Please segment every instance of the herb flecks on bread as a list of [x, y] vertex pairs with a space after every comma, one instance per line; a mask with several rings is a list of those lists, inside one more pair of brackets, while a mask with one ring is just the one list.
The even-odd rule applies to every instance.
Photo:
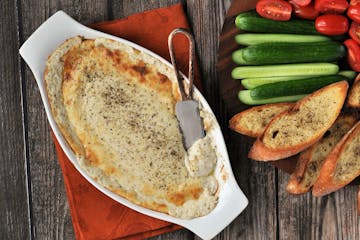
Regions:
[[312, 194], [315, 196], [322, 196], [328, 194], [337, 190], [345, 186], [353, 180], [360, 175], [360, 147], [360, 120], [341, 140], [335, 147], [327, 157], [320, 171], [320, 175], [314, 185]]
[[296, 154], [304, 150], [318, 141], [332, 125], [338, 116], [344, 103], [348, 88], [348, 84], [345, 80], [327, 86], [309, 95], [296, 103], [293, 107], [273, 118], [266, 128], [262, 136], [257, 139], [250, 151], [249, 157], [255, 160], [264, 161], [279, 160]]
[[239, 113], [235, 115], [230, 119], [229, 124], [230, 129], [247, 136], [254, 137], [259, 137], [263, 132], [266, 127], [271, 120], [273, 118], [282, 112], [288, 109], [295, 104], [291, 103], [277, 103], [275, 104], [269, 104], [253, 107]]
[[290, 193], [295, 194], [299, 194], [304, 193], [309, 191], [313, 185], [319, 175], [320, 170], [327, 156], [333, 148], [338, 142], [351, 128], [356, 122], [356, 118], [351, 115], [340, 115], [336, 121], [330, 129], [326, 132], [321, 140], [310, 147], [300, 154], [297, 165], [295, 170], [292, 174], [288, 183], [286, 190]]

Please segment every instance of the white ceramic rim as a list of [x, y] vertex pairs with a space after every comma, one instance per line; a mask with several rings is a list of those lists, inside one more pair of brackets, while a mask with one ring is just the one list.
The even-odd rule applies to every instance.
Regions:
[[[147, 209], [137, 205], [108, 190], [96, 182], [80, 167], [74, 154], [59, 130], [52, 116], [45, 89], [43, 75], [47, 58], [53, 51], [58, 46], [67, 39], [78, 35], [90, 38], [105, 37], [123, 43], [148, 54], [158, 59], [168, 66], [172, 67], [170, 63], [156, 54], [138, 45], [123, 39], [91, 29], [79, 23], [62, 11], [58, 11], [40, 26], [24, 43], [19, 50], [21, 55], [30, 68], [35, 77], [50, 125], [60, 145], [69, 159], [82, 176], [94, 186], [106, 195], [118, 202], [134, 210], [146, 215], [180, 225], [190, 230], [203, 239], [210, 239], [214, 237], [236, 218], [245, 208], [248, 204], [248, 200], [240, 189], [233, 175], [228, 155], [222, 133], [218, 123], [216, 122], [214, 127], [213, 136], [216, 140], [215, 144], [222, 157], [220, 162], [227, 173], [227, 178], [221, 187], [219, 195], [219, 201], [214, 210], [205, 216], [187, 220], [177, 218], [158, 212]], [[194, 94], [199, 100], [204, 109], [213, 115], [212, 111], [205, 99], [195, 87]], [[220, 174], [218, 171], [216, 175], [219, 180]]]

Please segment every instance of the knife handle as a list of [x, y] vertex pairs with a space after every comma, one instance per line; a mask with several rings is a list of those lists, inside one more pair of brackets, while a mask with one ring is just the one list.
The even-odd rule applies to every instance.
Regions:
[[[182, 28], [175, 28], [170, 34], [168, 38], [168, 44], [172, 65], [173, 65], [176, 76], [178, 82], [179, 88], [183, 102], [185, 100], [192, 100], [193, 98], [193, 88], [194, 72], [193, 68], [195, 53], [195, 41], [193, 36], [189, 31], [189, 30]], [[187, 38], [189, 41], [189, 73], [188, 71], [189, 86], [187, 92], [186, 92], [183, 81], [184, 80], [181, 74], [178, 69], [175, 53], [175, 50], [173, 44], [173, 39], [176, 34], [184, 34]]]

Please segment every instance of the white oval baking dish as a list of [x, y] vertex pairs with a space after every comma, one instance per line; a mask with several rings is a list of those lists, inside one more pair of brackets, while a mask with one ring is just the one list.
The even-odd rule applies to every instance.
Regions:
[[[228, 155], [221, 130], [217, 121], [209, 134], [212, 134], [217, 149], [220, 154], [216, 168], [215, 174], [220, 184], [219, 201], [216, 207], [212, 212], [205, 216], [189, 220], [180, 219], [161, 213], [144, 208], [132, 203], [125, 199], [101, 186], [95, 181], [82, 169], [78, 165], [77, 159], [59, 130], [52, 116], [47, 97], [44, 84], [43, 74], [48, 56], [52, 53], [54, 49], [67, 39], [78, 35], [90, 38], [104, 37], [118, 41], [146, 53], [159, 60], [171, 67], [171, 64], [161, 57], [146, 49], [138, 45], [123, 39], [91, 29], [79, 23], [62, 11], [58, 11], [40, 26], [24, 43], [20, 49], [20, 54], [29, 66], [37, 82], [48, 119], [51, 127], [62, 148], [67, 156], [78, 171], [94, 186], [109, 197], [122, 204], [141, 213], [180, 225], [190, 230], [203, 239], [211, 239], [221, 231], [229, 224], [244, 210], [248, 203], [247, 199], [239, 187], [232, 172]], [[213, 115], [213, 113], [206, 101], [199, 91], [195, 87], [194, 92], [194, 96], [198, 99], [205, 110]], [[225, 172], [226, 178], [223, 177]]]

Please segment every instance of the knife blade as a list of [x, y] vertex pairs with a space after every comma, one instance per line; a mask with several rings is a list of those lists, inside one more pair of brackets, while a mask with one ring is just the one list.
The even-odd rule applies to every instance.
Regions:
[[[183, 142], [185, 149], [189, 149], [197, 140], [203, 138], [205, 134], [203, 122], [200, 116], [199, 107], [199, 103], [193, 99], [193, 81], [194, 77], [193, 66], [193, 61], [195, 54], [195, 43], [194, 39], [192, 35], [187, 29], [178, 28], [173, 30], [170, 34], [168, 38], [168, 43], [171, 60], [174, 69], [178, 84], [181, 96], [181, 100], [176, 103], [175, 108], [176, 116], [178, 120], [180, 128], [183, 138]], [[188, 76], [189, 82], [187, 92], [185, 89], [184, 83], [184, 79], [178, 69], [176, 60], [175, 56], [175, 52], [173, 44], [173, 39], [175, 35], [180, 33], [185, 35], [189, 41], [189, 72]]]
[[175, 105], [176, 114], [180, 127], [183, 137], [183, 142], [186, 149], [189, 149], [193, 144], [195, 142], [199, 139], [205, 137], [204, 127], [203, 126], [203, 122], [200, 116], [198, 102], [194, 100], [186, 100], [184, 101], [180, 101]]

